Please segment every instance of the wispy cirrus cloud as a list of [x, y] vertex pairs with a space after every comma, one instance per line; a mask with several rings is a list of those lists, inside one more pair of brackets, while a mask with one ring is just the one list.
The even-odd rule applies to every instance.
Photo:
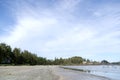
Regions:
[[[12, 5], [10, 9], [12, 10], [12, 14], [15, 21], [16, 22], [12, 25], [11, 29], [8, 29], [8, 35], [4, 35], [0, 36], [2, 42], [6, 42], [14, 47], [19, 47], [23, 49], [27, 49], [38, 54], [40, 56], [51, 58], [58, 57], [68, 57], [77, 55], [80, 56], [91, 59], [93, 58], [96, 60], [101, 60], [105, 58], [112, 61], [113, 60], [119, 60], [117, 56], [116, 59], [110, 59], [108, 55], [112, 56], [116, 54], [120, 53], [119, 49], [120, 45], [120, 37], [119, 39], [120, 34], [120, 30], [119, 26], [120, 22], [120, 13], [119, 15], [120, 10], [118, 8], [119, 5], [114, 5], [117, 3], [96, 3], [97, 6], [95, 8], [94, 1], [82, 0], [74, 0], [76, 1], [70, 0], [64, 0], [56, 1], [54, 0], [50, 3], [46, 0], [42, 2], [42, 1], [37, 0], [36, 2], [32, 0], [28, 0], [24, 1], [20, 1], [12, 2], [10, 4]], [[98, 56], [103, 56], [99, 58]]]

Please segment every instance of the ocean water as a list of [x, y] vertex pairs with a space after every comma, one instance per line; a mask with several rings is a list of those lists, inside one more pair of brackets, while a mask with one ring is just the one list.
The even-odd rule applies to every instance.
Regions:
[[113, 80], [120, 80], [120, 65], [96, 65], [92, 66], [94, 65], [90, 65], [88, 66], [66, 66], [66, 67], [75, 69], [79, 69], [82, 70], [80, 69], [87, 71], [87, 73], [94, 74], [94, 75], [103, 76], [109, 78]]

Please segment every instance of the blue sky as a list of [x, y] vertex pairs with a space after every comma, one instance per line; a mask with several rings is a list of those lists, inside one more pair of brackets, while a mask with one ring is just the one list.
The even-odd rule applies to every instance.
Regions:
[[105, 59], [111, 61], [120, 61], [120, 0], [0, 0], [0, 42], [4, 42], [10, 45], [14, 48], [14, 47], [18, 47], [22, 49], [22, 50], [26, 49], [34, 53], [37, 53], [38, 56], [46, 57], [52, 59], [56, 57], [61, 57], [65, 58], [75, 56], [79, 56], [93, 60], [95, 60], [99, 61]]

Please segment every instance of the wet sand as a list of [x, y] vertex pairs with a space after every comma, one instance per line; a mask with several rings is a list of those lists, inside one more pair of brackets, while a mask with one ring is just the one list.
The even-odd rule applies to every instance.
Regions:
[[65, 69], [58, 69], [56, 70], [57, 74], [59, 74], [61, 76], [61, 80], [111, 80], [113, 79], [105, 78], [107, 77], [93, 75], [85, 72], [78, 71], [74, 70], [76, 71], [73, 70]]
[[64, 69], [63, 68], [59, 68], [59, 66], [0, 66], [0, 80], [110, 80], [110, 79], [103, 77], [93, 75], [85, 73], [85, 72], [76, 71]]

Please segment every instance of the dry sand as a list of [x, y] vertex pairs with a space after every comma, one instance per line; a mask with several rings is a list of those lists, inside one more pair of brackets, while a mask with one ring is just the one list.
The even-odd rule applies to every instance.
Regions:
[[58, 76], [55, 76], [52, 72], [51, 67], [47, 66], [2, 66], [4, 67], [0, 67], [0, 80], [58, 80]]
[[78, 71], [68, 70], [63, 69], [58, 67], [59, 66], [0, 66], [0, 80], [109, 80], [111, 79], [106, 79], [108, 78], [93, 75]]

